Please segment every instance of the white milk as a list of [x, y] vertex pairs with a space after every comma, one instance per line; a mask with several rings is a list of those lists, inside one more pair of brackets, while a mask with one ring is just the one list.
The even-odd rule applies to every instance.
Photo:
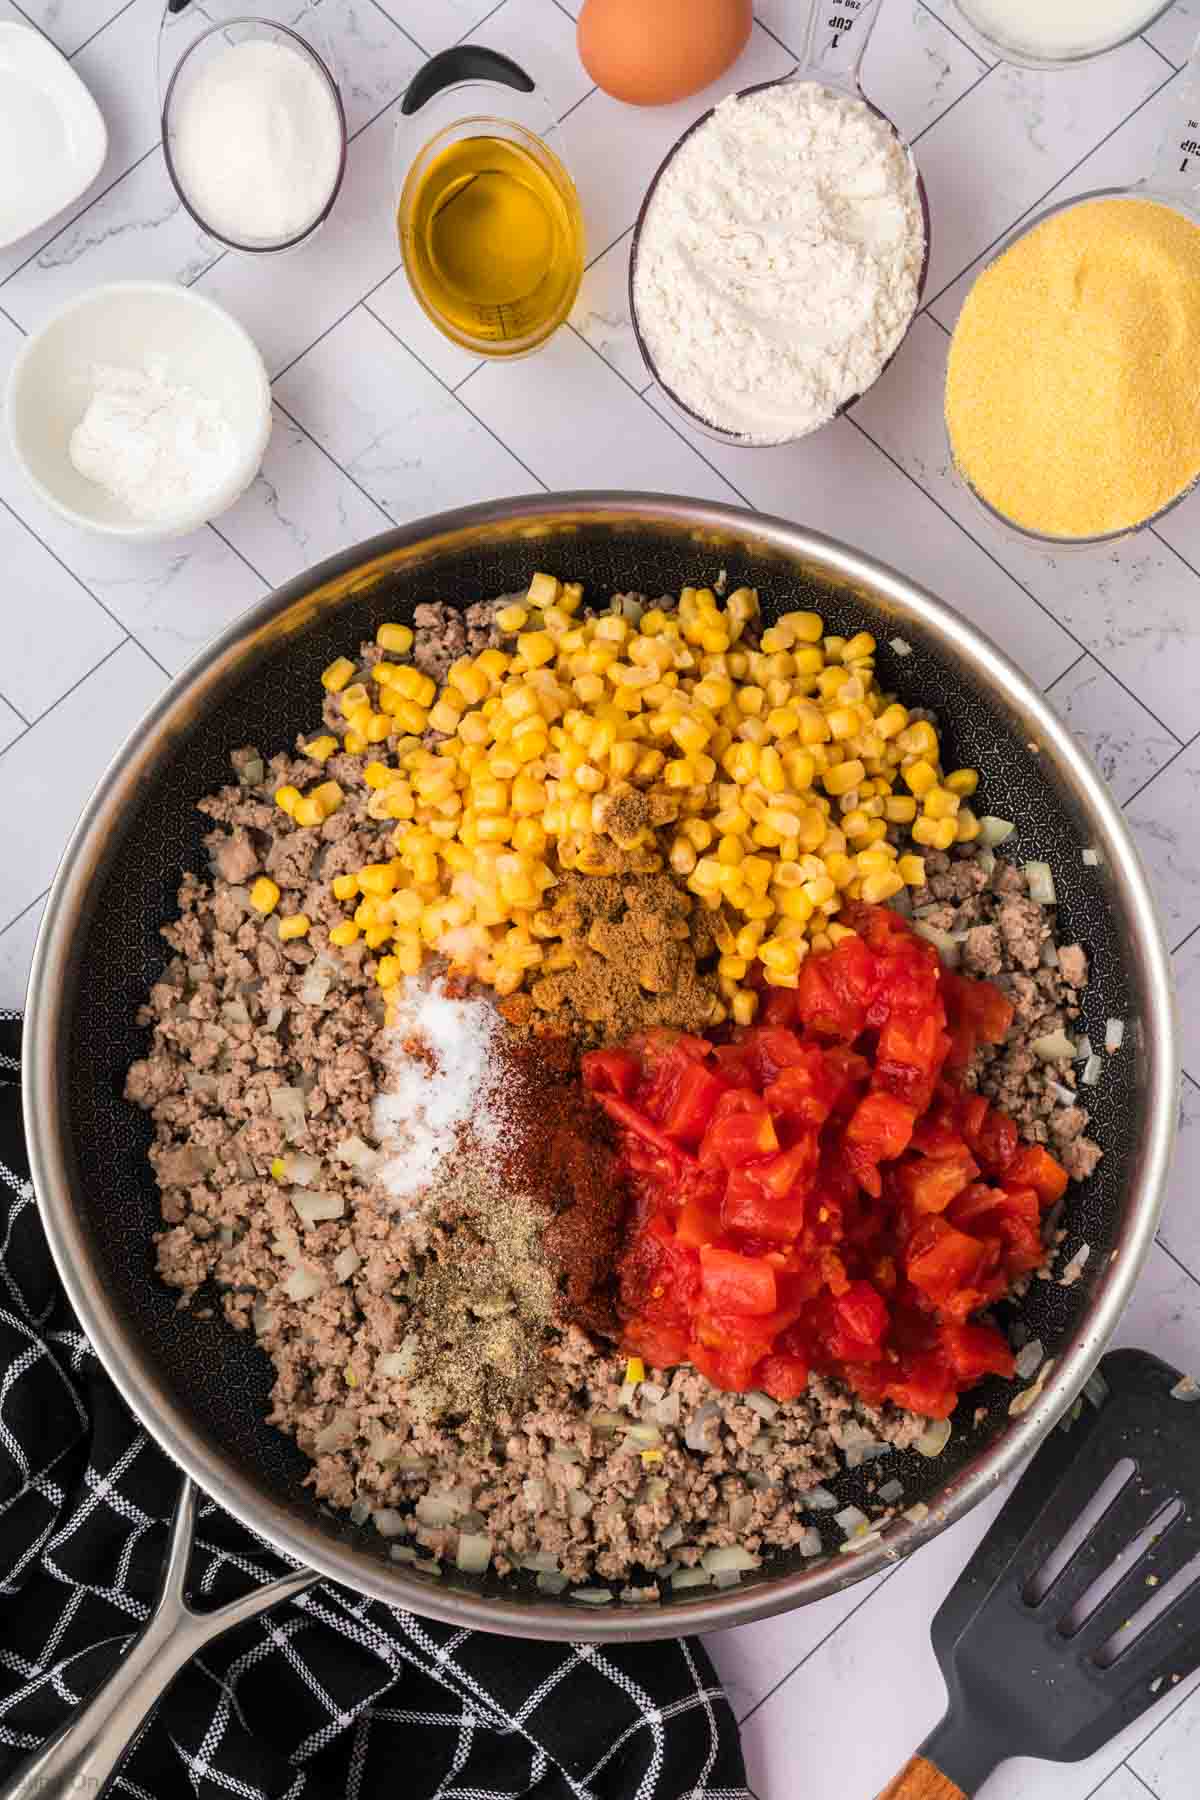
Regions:
[[1102, 50], [1139, 31], [1162, 7], [1162, 0], [958, 0], [959, 7], [968, 20], [999, 46], [1034, 60], [1064, 58]]

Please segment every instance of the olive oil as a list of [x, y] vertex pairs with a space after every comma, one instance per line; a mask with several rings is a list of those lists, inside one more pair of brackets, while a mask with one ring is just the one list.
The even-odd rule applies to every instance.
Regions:
[[480, 135], [455, 139], [419, 172], [411, 195], [402, 200], [399, 223], [409, 276], [423, 305], [448, 334], [500, 354], [518, 353], [542, 341], [564, 319], [574, 299], [582, 273], [583, 243], [579, 205], [570, 178], [547, 149], [532, 138], [536, 151], [505, 137]]

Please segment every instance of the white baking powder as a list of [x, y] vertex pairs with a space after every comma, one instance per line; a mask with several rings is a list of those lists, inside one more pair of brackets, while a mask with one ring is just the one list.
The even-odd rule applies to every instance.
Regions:
[[759, 443], [779, 442], [811, 431], [871, 385], [901, 340], [916, 308], [925, 245], [923, 217], [912, 159], [888, 124], [863, 103], [810, 82], [791, 82], [725, 101], [683, 143], [658, 182], [641, 229], [634, 278], [635, 317], [656, 371], [678, 400], [709, 423]]
[[177, 180], [197, 216], [218, 235], [235, 243], [251, 246], [285, 243], [303, 233], [320, 216], [335, 189], [342, 155], [342, 124], [334, 97], [320, 70], [299, 51], [267, 39], [249, 39], [221, 51], [183, 88], [172, 110], [170, 146]]
[[228, 478], [237, 460], [237, 440], [218, 402], [190, 387], [168, 384], [165, 359], [148, 357], [142, 370], [95, 364], [90, 373], [91, 399], [69, 442], [70, 460], [79, 473], [103, 487], [139, 519], [151, 521], [174, 517], [215, 493]]

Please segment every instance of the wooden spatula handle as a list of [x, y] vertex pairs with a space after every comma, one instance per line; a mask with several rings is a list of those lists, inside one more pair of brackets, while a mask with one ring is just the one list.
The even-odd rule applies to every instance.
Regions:
[[963, 1791], [924, 1756], [918, 1755], [912, 1758], [904, 1769], [879, 1796], [877, 1800], [969, 1800]]

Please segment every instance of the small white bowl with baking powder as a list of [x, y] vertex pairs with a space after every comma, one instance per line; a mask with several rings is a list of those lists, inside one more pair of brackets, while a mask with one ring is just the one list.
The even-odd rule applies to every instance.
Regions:
[[[123, 281], [95, 288], [65, 306], [22, 346], [11, 369], [5, 405], [7, 429], [15, 456], [41, 498], [75, 525], [129, 541], [156, 541], [184, 535], [225, 512], [255, 480], [271, 431], [271, 387], [260, 352], [242, 325], [213, 301], [175, 284], [151, 281]], [[149, 383], [171, 403], [172, 430], [164, 437], [161, 418], [147, 421]], [[86, 418], [83, 462], [104, 480], [83, 474], [72, 458], [72, 440]], [[111, 469], [96, 453], [112, 445]]]

